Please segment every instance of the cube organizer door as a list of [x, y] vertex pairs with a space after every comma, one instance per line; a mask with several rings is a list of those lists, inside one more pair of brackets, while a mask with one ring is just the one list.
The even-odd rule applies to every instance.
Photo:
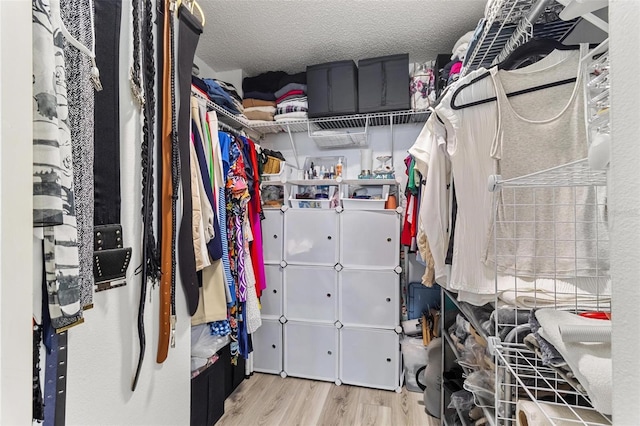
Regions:
[[284, 367], [285, 373], [291, 376], [327, 381], [335, 381], [338, 376], [338, 330], [332, 325], [303, 323], [290, 321], [284, 325], [285, 348]]
[[338, 213], [334, 210], [318, 211], [307, 209], [289, 209], [285, 214], [284, 226], [285, 231], [284, 260], [289, 264], [307, 265], [334, 266], [338, 261]]
[[284, 315], [289, 320], [334, 323], [337, 319], [337, 305], [338, 301], [337, 282], [337, 271], [332, 267], [309, 267], [289, 265], [284, 270]]
[[346, 384], [393, 390], [399, 387], [400, 362], [399, 337], [394, 331], [386, 330], [368, 329], [345, 327], [340, 330], [340, 345], [341, 349], [340, 364], [340, 379]]
[[350, 325], [393, 329], [399, 323], [399, 275], [393, 271], [380, 271], [345, 269], [340, 272], [340, 312], [339, 319], [342, 324], [346, 326]]
[[399, 242], [400, 216], [393, 210], [373, 211], [352, 211], [346, 210], [340, 214], [340, 227], [341, 231], [340, 242], [340, 263], [346, 268], [351, 267], [373, 269], [392, 269], [399, 265]]
[[279, 374], [283, 369], [283, 337], [282, 324], [277, 320], [273, 320], [263, 319], [261, 327], [256, 332], [252, 334], [254, 354], [254, 367], [255, 371], [261, 372]]
[[264, 209], [265, 220], [261, 221], [263, 240], [264, 259], [265, 263], [279, 264], [283, 258], [283, 213], [279, 210], [272, 210]]
[[265, 265], [266, 283], [267, 287], [265, 291], [263, 291], [260, 301], [262, 309], [261, 312], [262, 317], [274, 317], [279, 318], [283, 313], [282, 301], [283, 299], [282, 283], [283, 269], [278, 265]]

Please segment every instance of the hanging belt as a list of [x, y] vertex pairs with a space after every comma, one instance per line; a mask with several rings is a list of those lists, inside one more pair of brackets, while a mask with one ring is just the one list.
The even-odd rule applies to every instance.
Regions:
[[41, 370], [40, 365], [40, 350], [42, 339], [43, 327], [39, 324], [35, 323], [35, 318], [33, 321], [32, 352], [33, 362], [32, 379], [32, 419], [36, 421], [44, 421], [44, 405], [40, 375]]
[[182, 182], [183, 212], [179, 235], [180, 274], [187, 299], [189, 311], [192, 316], [196, 312], [199, 298], [199, 286], [197, 277], [193, 241], [192, 216], [192, 198], [190, 180], [191, 175], [190, 166], [190, 148], [191, 140], [190, 136], [191, 128], [190, 113], [191, 109], [190, 102], [192, 67], [196, 48], [203, 28], [195, 16], [190, 13], [186, 7], [181, 6], [179, 10], [178, 87], [180, 91], [180, 109], [178, 119], [178, 137], [180, 152], [180, 173]]
[[[141, 52], [144, 65], [144, 98], [143, 111], [144, 115], [143, 136], [141, 155], [142, 177], [142, 217], [143, 221], [142, 268], [142, 274], [137, 324], [140, 347], [138, 362], [132, 385], [132, 391], [136, 390], [146, 347], [146, 339], [144, 325], [144, 313], [148, 283], [156, 284], [160, 271], [158, 263], [158, 257], [153, 224], [154, 183], [153, 170], [154, 129], [155, 111], [155, 69], [153, 37], [152, 27], [153, 29], [151, 2], [144, 1], [144, 13], [141, 20], [136, 20], [142, 23], [142, 29], [135, 28], [136, 13], [140, 14], [139, 5], [139, 0], [133, 0], [134, 26], [134, 43], [140, 43], [140, 40], [144, 40], [144, 47]], [[132, 78], [134, 97], [137, 89], [135, 78]]]
[[161, 156], [162, 162], [160, 207], [161, 238], [161, 264], [159, 322], [158, 351], [156, 361], [161, 364], [167, 358], [171, 331], [171, 299], [172, 289], [175, 285], [175, 242], [176, 198], [172, 195], [177, 194], [176, 190], [179, 186], [179, 177], [176, 172], [178, 168], [177, 146], [173, 143], [175, 115], [174, 111], [173, 70], [173, 15], [171, 1], [163, 1], [163, 36], [162, 40], [163, 62], [162, 95], [163, 102], [162, 109]]
[[[46, 296], [43, 300], [42, 314], [43, 342], [45, 343], [46, 353], [45, 380], [43, 401], [44, 403], [44, 426], [64, 426], [66, 415], [66, 393], [67, 371], [67, 332], [56, 333], [56, 331], [52, 325]], [[46, 294], [46, 278], [43, 281], [43, 294]]]
[[103, 90], [95, 94], [94, 131], [94, 274], [97, 292], [126, 285], [126, 273], [131, 257], [131, 248], [124, 248], [124, 238], [120, 218], [121, 198], [120, 191], [119, 76], [119, 51], [121, 12], [121, 0], [95, 0], [96, 52], [96, 62], [101, 74]]

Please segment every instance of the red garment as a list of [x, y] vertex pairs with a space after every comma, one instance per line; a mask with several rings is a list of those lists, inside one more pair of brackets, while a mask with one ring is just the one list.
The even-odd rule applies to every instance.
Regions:
[[[411, 247], [413, 240], [417, 235], [417, 199], [415, 195], [409, 191], [406, 191], [407, 195], [407, 207], [405, 210], [401, 235], [401, 245]], [[406, 166], [405, 174], [408, 176], [410, 166], [412, 158], [411, 156], [407, 156], [404, 161]], [[414, 224], [409, 222], [409, 208], [413, 199], [413, 205], [412, 209], [414, 212], [413, 216], [414, 220]]]
[[[408, 222], [409, 214], [409, 208], [411, 199], [415, 197], [410, 192], [407, 197], [407, 208], [405, 211], [402, 230], [401, 237], [401, 244], [404, 246], [411, 246], [413, 237], [412, 232], [412, 223]], [[416, 218], [416, 216], [413, 217]]]
[[261, 224], [261, 216], [260, 179], [258, 171], [258, 159], [254, 142], [247, 138], [249, 144], [250, 160], [252, 169], [254, 170], [254, 179], [253, 194], [251, 194], [251, 200], [248, 206], [248, 217], [254, 238], [249, 247], [256, 284], [255, 285], [257, 296], [261, 297], [262, 291], [266, 289], [266, 273], [264, 264], [262, 235]]
[[288, 97], [295, 95], [303, 95], [304, 93], [304, 91], [299, 89], [295, 90], [292, 90], [286, 93], [277, 99], [276, 102], [278, 104], [280, 103]]

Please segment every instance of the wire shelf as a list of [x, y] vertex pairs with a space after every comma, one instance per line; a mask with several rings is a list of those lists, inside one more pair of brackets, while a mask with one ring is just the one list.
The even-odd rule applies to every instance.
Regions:
[[402, 124], [421, 123], [426, 121], [430, 113], [429, 111], [405, 110], [407, 111], [399, 111], [379, 113], [361, 114], [342, 116], [295, 120], [279, 122], [275, 122], [247, 123], [252, 129], [262, 134], [286, 132], [289, 130], [294, 133], [312, 131], [362, 128], [368, 124], [370, 126], [386, 126], [392, 124]]
[[289, 131], [297, 133], [300, 132], [306, 132], [308, 128], [308, 120], [304, 119], [298, 119], [300, 120], [281, 121], [253, 123], [250, 123], [251, 128], [255, 131], [263, 135], [268, 134], [275, 134]]
[[570, 187], [607, 186], [607, 172], [604, 170], [591, 170], [587, 159], [583, 159], [563, 165], [527, 175], [512, 179], [502, 180], [499, 176], [491, 178], [489, 186], [493, 190], [512, 187]]
[[[504, 0], [502, 5], [497, 11], [494, 18], [498, 21], [509, 23], [517, 23], [519, 20], [527, 15], [532, 6], [533, 0]], [[552, 2], [538, 18], [537, 23], [542, 23], [557, 20], [559, 14], [565, 8], [560, 3]]]
[[228, 126], [233, 130], [244, 131], [253, 136], [258, 138], [268, 134], [291, 133], [298, 133], [307, 132], [310, 138], [314, 139], [319, 148], [327, 149], [342, 148], [353, 148], [366, 146], [369, 126], [385, 126], [402, 124], [423, 123], [428, 119], [430, 112], [426, 110], [412, 110], [350, 115], [343, 116], [268, 122], [268, 121], [253, 122], [242, 117], [234, 115], [208, 99], [206, 95], [197, 90], [191, 90], [195, 96], [206, 101], [209, 108], [217, 112], [221, 127]]
[[199, 91], [195, 90], [192, 90], [192, 94], [202, 100], [206, 101], [208, 107], [214, 110], [218, 116], [219, 120], [237, 130], [247, 129], [251, 127], [249, 120], [244, 118], [241, 116], [234, 115], [217, 104], [211, 101], [203, 94]]
[[561, 20], [558, 15], [563, 6], [554, 1], [547, 5], [534, 20], [530, 34], [524, 33], [518, 34], [518, 40], [510, 41], [519, 25], [529, 28], [527, 17], [532, 9], [539, 3], [534, 0], [494, 0], [488, 6], [485, 18], [479, 25], [484, 25], [476, 43], [471, 44], [472, 50], [467, 53], [467, 58], [461, 75], [465, 75], [470, 71], [483, 67], [487, 68], [492, 65], [497, 57], [507, 55], [511, 49], [519, 43], [526, 41], [523, 37], [550, 38], [561, 41], [570, 33], [581, 18], [568, 21]]
[[543, 363], [533, 350], [524, 345], [536, 346], [537, 337], [529, 335], [536, 330], [533, 311], [542, 308], [596, 317], [610, 315], [612, 294], [609, 260], [609, 241], [606, 188], [607, 176], [605, 171], [592, 171], [585, 159], [505, 181], [498, 176], [490, 180], [490, 188], [496, 190], [493, 226], [491, 232], [492, 247], [486, 253], [486, 264], [493, 264], [496, 278], [496, 310], [493, 315], [495, 337], [490, 341], [496, 349], [496, 406], [497, 424], [515, 425], [519, 400], [526, 400], [529, 407], [547, 418], [546, 424], [575, 424], [590, 425], [611, 424], [610, 419], [597, 413], [592, 406], [571, 360], [553, 365]]
[[599, 425], [612, 425], [611, 419], [598, 413], [591, 405], [587, 396], [581, 391], [576, 389], [568, 382], [554, 369], [543, 364], [536, 354], [521, 344], [512, 344], [502, 343], [497, 347], [496, 394], [498, 403], [496, 413], [498, 425], [516, 425], [515, 420], [517, 401], [522, 399], [532, 401], [550, 424], [570, 424], [594, 426]]

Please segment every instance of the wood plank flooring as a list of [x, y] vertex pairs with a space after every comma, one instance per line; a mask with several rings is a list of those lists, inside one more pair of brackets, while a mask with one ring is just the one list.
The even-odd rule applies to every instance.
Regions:
[[437, 426], [439, 421], [425, 414], [421, 393], [408, 392], [404, 387], [401, 393], [350, 386], [288, 377], [284, 379], [276, 375], [255, 373], [249, 380], [245, 380], [227, 400], [225, 404], [225, 414], [216, 425], [223, 426], [246, 426], [250, 425], [271, 426], [311, 426], [315, 425], [330, 426], [400, 426], [404, 425]]

